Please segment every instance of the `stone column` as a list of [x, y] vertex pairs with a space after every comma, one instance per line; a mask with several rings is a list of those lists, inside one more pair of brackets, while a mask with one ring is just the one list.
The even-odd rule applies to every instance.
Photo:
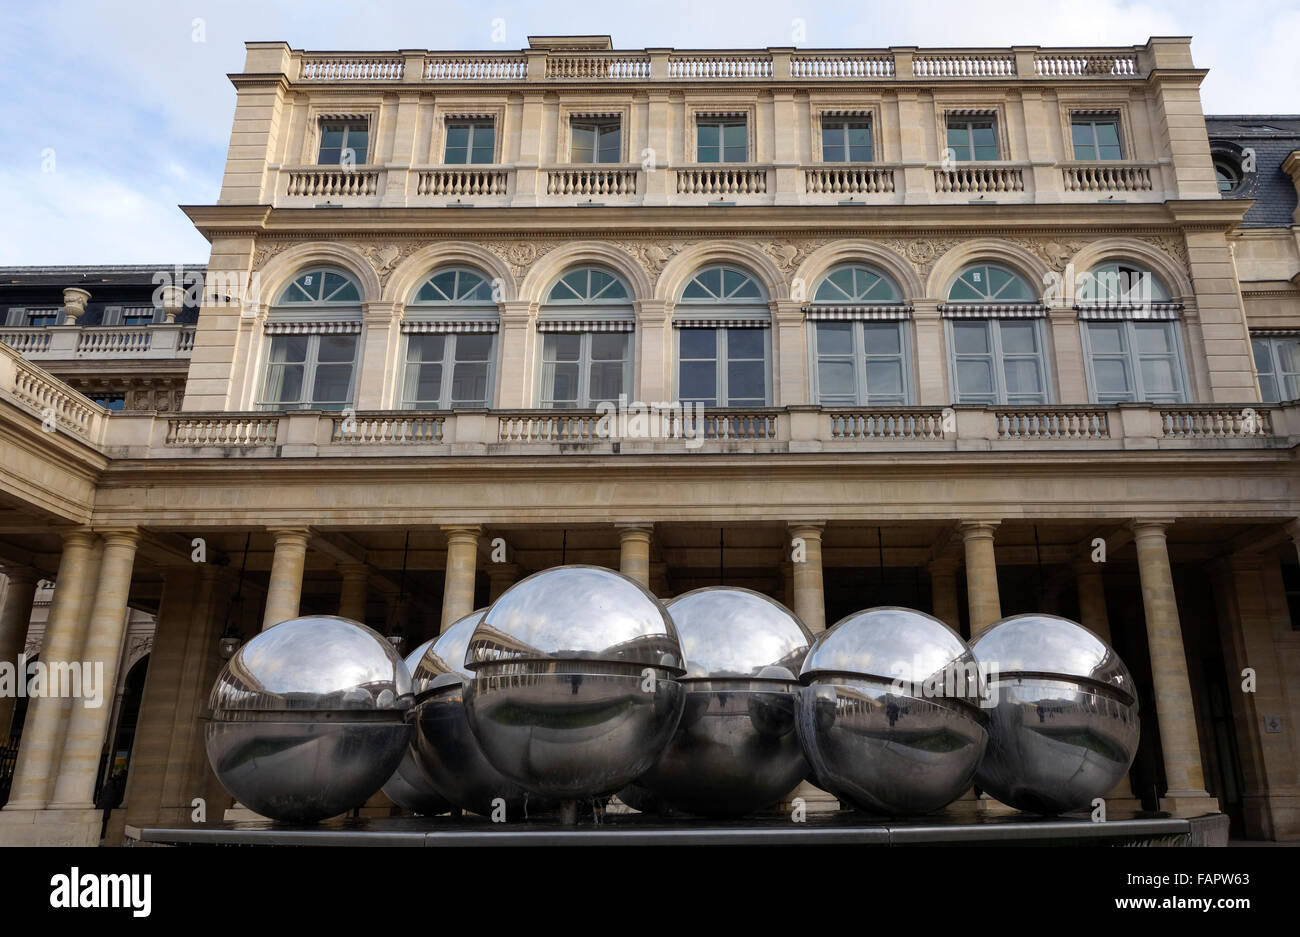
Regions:
[[620, 539], [620, 572], [635, 580], [649, 589], [650, 573], [650, 546], [654, 524], [643, 523], [617, 525]]
[[139, 531], [133, 528], [106, 530], [102, 535], [105, 544], [98, 585], [83, 647], [83, 660], [97, 670], [103, 665], [101, 688], [105, 695], [104, 705], [91, 707], [78, 700], [74, 702], [63, 748], [62, 758], [49, 805], [51, 809], [93, 809], [98, 768], [112, 709], [108, 702], [117, 685], [127, 618], [127, 608]]
[[1218, 812], [1218, 803], [1205, 789], [1199, 740], [1165, 534], [1166, 521], [1138, 520], [1132, 523], [1137, 552], [1159, 729], [1168, 789], [1160, 804], [1162, 810], [1199, 813]]
[[967, 580], [968, 608], [971, 641], [975, 640], [990, 626], [1002, 617], [998, 587], [996, 559], [994, 545], [994, 536], [998, 521], [961, 521], [961, 531], [964, 543]]
[[493, 602], [520, 578], [520, 567], [514, 563], [493, 563], [488, 565], [486, 570], [489, 580], [489, 602]]
[[929, 563], [929, 572], [931, 584], [932, 614], [955, 630], [960, 631], [960, 616], [956, 577], [957, 559], [949, 557], [937, 557]]
[[1076, 586], [1080, 619], [1081, 624], [1109, 643], [1111, 639], [1101, 564], [1095, 563], [1087, 558], [1081, 558], [1075, 561]]
[[483, 530], [478, 526], [443, 526], [448, 541], [441, 623], [441, 631], [445, 631], [450, 624], [474, 610], [474, 598], [478, 540]]
[[[97, 537], [88, 529], [81, 528], [65, 534], [53, 598], [44, 636], [41, 656], [44, 663], [72, 661], [78, 653], [85, 614], [90, 611], [97, 571], [92, 564]], [[39, 810], [45, 806], [61, 752], [64, 699], [42, 696], [30, 700], [8, 803], [4, 811]]]
[[814, 635], [826, 630], [822, 562], [822, 544], [823, 522], [795, 522], [788, 525], [789, 538], [803, 540], [802, 561], [797, 561], [797, 556], [792, 552], [793, 596], [792, 608]]
[[369, 574], [369, 567], [361, 562], [354, 564], [339, 564], [338, 569], [342, 579], [338, 615], [364, 624], [367, 604], [367, 586]]
[[[0, 663], [8, 663], [16, 668], [15, 680], [25, 680], [25, 667], [19, 668], [19, 656], [24, 649], [38, 577], [32, 568], [20, 566], [5, 566], [2, 571], [9, 584], [5, 592], [3, 608], [0, 612]], [[0, 696], [0, 743], [7, 742], [15, 703], [15, 695]]]
[[309, 533], [306, 528], [277, 528], [271, 530], [275, 544], [263, 620], [263, 630], [299, 615], [301, 593]]

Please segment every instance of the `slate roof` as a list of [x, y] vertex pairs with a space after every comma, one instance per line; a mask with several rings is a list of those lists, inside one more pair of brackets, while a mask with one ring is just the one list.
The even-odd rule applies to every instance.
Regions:
[[1242, 227], [1291, 227], [1294, 223], [1293, 214], [1297, 206], [1297, 195], [1294, 182], [1280, 167], [1291, 151], [1300, 150], [1300, 115], [1207, 115], [1205, 119], [1212, 151], [1229, 152], [1234, 145], [1241, 151], [1254, 150], [1256, 172], [1244, 174], [1243, 183], [1224, 198], [1253, 198], [1257, 202], [1246, 215]]

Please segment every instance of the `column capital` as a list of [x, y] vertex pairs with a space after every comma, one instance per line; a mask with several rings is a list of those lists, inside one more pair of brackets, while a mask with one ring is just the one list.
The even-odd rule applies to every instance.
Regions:
[[964, 539], [983, 537], [993, 537], [1001, 522], [1001, 519], [975, 519], [971, 520], [962, 520], [957, 523]]
[[141, 533], [139, 527], [127, 526], [116, 526], [112, 527], [96, 527], [95, 531], [106, 545], [130, 546], [135, 547], [140, 539]]
[[311, 534], [311, 528], [307, 527], [268, 527], [267, 530], [273, 537], [276, 543], [283, 541], [292, 542], [299, 539], [305, 544]]
[[61, 536], [64, 547], [75, 545], [89, 547], [93, 546], [97, 539], [97, 532], [88, 527], [78, 527], [63, 532]]
[[0, 574], [4, 575], [11, 583], [16, 584], [34, 583], [40, 578], [35, 570], [27, 565], [0, 565]]
[[825, 527], [825, 521], [788, 521], [787, 530], [791, 536], [800, 537], [804, 539], [814, 539], [820, 541]]
[[653, 522], [628, 522], [624, 523], [615, 523], [615, 527], [619, 532], [620, 541], [627, 539], [640, 540], [647, 542], [652, 538], [655, 526]]
[[448, 542], [476, 542], [483, 535], [483, 527], [479, 525], [443, 525], [439, 528], [446, 535]]
[[1159, 535], [1163, 537], [1167, 528], [1175, 522], [1173, 517], [1162, 517], [1160, 518], [1140, 518], [1131, 520], [1128, 525], [1135, 537]]
[[483, 569], [490, 579], [513, 578], [517, 577], [521, 571], [521, 567], [516, 563], [509, 562], [505, 563], [489, 563]]
[[368, 579], [371, 571], [369, 565], [360, 561], [355, 563], [340, 563], [336, 564], [336, 569], [344, 580], [363, 580]]

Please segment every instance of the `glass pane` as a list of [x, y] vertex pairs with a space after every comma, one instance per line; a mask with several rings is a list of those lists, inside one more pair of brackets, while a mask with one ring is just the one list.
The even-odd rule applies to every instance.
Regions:
[[729, 359], [762, 359], [764, 355], [764, 334], [766, 330], [760, 329], [727, 329], [727, 348]]
[[467, 164], [468, 160], [468, 149], [464, 147], [453, 147], [449, 145], [445, 152], [444, 159], [444, 163], [451, 165]]
[[1100, 147], [1112, 146], [1118, 147], [1120, 142], [1119, 139], [1117, 123], [1113, 121], [1106, 121], [1095, 124], [1097, 141]]
[[573, 127], [571, 153], [572, 161], [576, 163], [588, 163], [593, 161], [594, 154], [595, 134], [594, 128], [587, 126], [580, 126], [575, 124]]
[[593, 361], [590, 367], [590, 399], [593, 405], [598, 402], [616, 400], [623, 391], [623, 378], [625, 369], [622, 361]]
[[345, 144], [347, 148], [353, 151], [353, 164], [365, 164], [368, 148], [368, 133], [365, 125], [354, 125], [347, 133]]
[[976, 145], [973, 151], [973, 159], [977, 161], [993, 161], [999, 159], [999, 154], [996, 144]]
[[465, 363], [456, 363], [452, 376], [452, 384], [450, 393], [452, 406], [485, 406], [487, 399], [487, 385], [488, 365], [484, 360]]
[[716, 373], [716, 364], [712, 361], [681, 361], [680, 366], [679, 393], [684, 402], [702, 401], [710, 404], [715, 399], [717, 390]]
[[1256, 339], [1252, 341], [1252, 348], [1254, 360], [1257, 372], [1261, 375], [1271, 373], [1273, 369], [1272, 360], [1269, 343], [1263, 340]]
[[1259, 380], [1263, 402], [1278, 402], [1282, 399], [1279, 393], [1277, 382], [1273, 376], [1261, 374]]
[[545, 371], [550, 371], [550, 378], [546, 385], [550, 388], [550, 403], [557, 405], [564, 404], [575, 405], [578, 398], [579, 374], [579, 365], [574, 362], [547, 365]]
[[456, 337], [456, 343], [455, 354], [457, 361], [467, 361], [484, 362], [490, 360], [494, 336], [488, 332], [484, 334], [461, 334]]
[[1173, 360], [1167, 358], [1142, 359], [1141, 365], [1143, 385], [1145, 394], [1172, 393], [1178, 388]]
[[988, 394], [993, 392], [994, 386], [991, 362], [984, 360], [962, 360], [957, 362], [956, 371], [959, 395], [980, 394]]
[[1125, 326], [1118, 324], [1110, 324], [1102, 325], [1090, 323], [1087, 325], [1091, 348], [1094, 354], [1124, 354], [1124, 344], [1122, 332]]
[[267, 402], [282, 403], [297, 403], [301, 398], [303, 385], [304, 367], [300, 365], [289, 365], [285, 366], [275, 365], [270, 370], [265, 398]]
[[273, 338], [270, 354], [270, 360], [277, 363], [282, 362], [305, 362], [309, 338], [305, 336], [285, 336]]
[[1098, 158], [1105, 160], [1118, 160], [1122, 158], [1122, 149], [1117, 145], [1104, 145], [1099, 147]]
[[618, 125], [612, 125], [602, 128], [599, 140], [599, 161], [603, 163], [617, 163], [621, 156], [621, 133]]
[[352, 336], [337, 336], [321, 335], [319, 342], [318, 360], [324, 362], [352, 362], [355, 356], [356, 338]]
[[893, 323], [871, 323], [864, 325], [865, 350], [868, 355], [893, 355], [901, 353], [901, 326]]
[[343, 144], [344, 124], [336, 122], [328, 122], [322, 125], [321, 142], [322, 147], [340, 148]]
[[1076, 143], [1074, 147], [1074, 158], [1077, 160], [1097, 160], [1096, 148], [1090, 144], [1084, 144]]
[[818, 323], [816, 330], [817, 351], [821, 354], [849, 355], [853, 353], [853, 339], [852, 332], [853, 324], [849, 322]]
[[825, 144], [823, 147], [823, 162], [843, 162], [847, 161], [846, 149], [843, 146], [835, 144]]
[[625, 358], [627, 345], [627, 333], [593, 333], [591, 337], [591, 356], [593, 360], [616, 361], [621, 361]]
[[1023, 322], [1001, 322], [1000, 327], [1000, 333], [1003, 352], [1009, 354], [1032, 354], [1037, 352], [1036, 333], [1036, 327], [1033, 323]]
[[1300, 371], [1300, 341], [1293, 339], [1283, 339], [1277, 341], [1278, 357], [1282, 371], [1289, 373]]
[[1173, 352], [1172, 328], [1165, 324], [1136, 324], [1135, 328], [1137, 339], [1136, 343], [1139, 353], [1146, 354], [1164, 354]]
[[980, 322], [955, 322], [953, 326], [954, 344], [955, 349], [958, 354], [980, 354], [989, 352], [989, 337], [986, 323]]
[[464, 124], [449, 124], [447, 128], [446, 143], [448, 148], [468, 148], [470, 131], [469, 126]]
[[546, 333], [543, 351], [544, 359], [550, 361], [579, 361], [581, 337], [578, 333]]
[[1035, 394], [1041, 392], [1042, 388], [1041, 378], [1038, 363], [1035, 359], [1020, 359], [1008, 359], [1004, 363], [1004, 370], [1007, 394]]
[[818, 364], [818, 390], [823, 399], [829, 395], [836, 395], [853, 397], [856, 393], [856, 381], [855, 366], [851, 360], [835, 359], [821, 359]]
[[902, 395], [904, 388], [902, 363], [898, 361], [873, 360], [867, 362], [866, 369], [867, 391], [870, 398], [879, 395]]
[[341, 403], [349, 401], [349, 387], [352, 368], [350, 364], [337, 364], [321, 365], [317, 367], [312, 399], [313, 403]]
[[1130, 390], [1130, 384], [1127, 367], [1123, 359], [1095, 359], [1093, 365], [1097, 394], [1115, 394], [1124, 393]]
[[717, 332], [713, 329], [679, 329], [679, 356], [683, 359], [716, 358]]
[[763, 400], [765, 396], [765, 369], [763, 361], [733, 361], [728, 363], [728, 400], [735, 401], [742, 398], [752, 402]]
[[341, 157], [342, 149], [337, 147], [321, 147], [318, 157], [318, 164], [323, 165], [339, 165], [341, 162]]
[[1091, 122], [1074, 122], [1072, 125], [1072, 140], [1076, 147], [1083, 145], [1091, 146], [1093, 143], [1093, 135]]
[[434, 407], [438, 406], [441, 391], [442, 371], [442, 364], [415, 365], [416, 384], [412, 401]]
[[413, 362], [424, 362], [443, 361], [446, 336], [439, 334], [414, 334], [409, 336], [407, 360]]
[[700, 123], [697, 127], [697, 161], [702, 162], [717, 162], [720, 158], [720, 127], [716, 124]]

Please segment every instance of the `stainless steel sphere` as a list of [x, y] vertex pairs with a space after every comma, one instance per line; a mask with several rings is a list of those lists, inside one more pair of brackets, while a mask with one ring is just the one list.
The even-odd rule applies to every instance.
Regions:
[[470, 639], [486, 609], [479, 609], [456, 621], [433, 642], [413, 669], [415, 747], [419, 762], [434, 789], [456, 807], [490, 817], [497, 797], [503, 802], [508, 820], [514, 820], [550, 808], [546, 801], [530, 796], [523, 788], [500, 773], [487, 760], [469, 725], [464, 704], [464, 685], [473, 679], [473, 673], [464, 667], [464, 662]]
[[849, 615], [818, 637], [803, 662], [798, 700], [797, 731], [819, 785], [865, 812], [892, 815], [923, 814], [941, 809], [969, 788], [986, 745], [985, 716], [979, 707], [980, 684], [973, 656], [960, 636], [940, 620], [915, 610], [881, 606]]
[[539, 572], [512, 586], [489, 608], [471, 636], [465, 664], [475, 675], [465, 689], [465, 705], [471, 727], [491, 765], [533, 794], [563, 800], [592, 798], [615, 792], [649, 769], [669, 741], [682, 712], [683, 692], [674, 678], [683, 672], [681, 648], [674, 625], [660, 602], [637, 582], [612, 570], [588, 566], [563, 566]]
[[795, 730], [795, 692], [798, 688], [798, 672], [813, 637], [792, 610], [764, 595], [744, 588], [713, 586], [692, 591], [666, 603], [680, 638], [687, 671], [681, 679], [686, 698], [683, 715], [671, 740], [653, 768], [619, 796], [630, 805], [658, 803], [670, 809], [703, 816], [740, 816], [776, 803], [808, 775], [808, 767]]
[[1126, 775], [1135, 756], [1139, 740], [1138, 698], [1129, 671], [1108, 644], [1079, 624], [1053, 615], [1029, 614], [1008, 617], [993, 625], [971, 645], [973, 654], [990, 675], [990, 742], [976, 777], [977, 785], [999, 801], [1021, 810], [1052, 815], [1089, 807], [1093, 798], [1107, 796]]
[[411, 703], [410, 676], [402, 659], [386, 639], [360, 623], [333, 616], [307, 616], [284, 621], [264, 631], [239, 648], [218, 677], [210, 697], [212, 717], [205, 731], [207, 757], [219, 781], [238, 801], [261, 815], [284, 822], [311, 822], [339, 814], [364, 803], [393, 774], [409, 741], [410, 728], [402, 717]]
[[[398, 767], [381, 791], [398, 806], [417, 814], [432, 816], [447, 812], [453, 805], [439, 793], [417, 752], [415, 735], [413, 733]], [[431, 639], [422, 643], [404, 658], [407, 668], [412, 675], [435, 639]], [[408, 712], [408, 721], [413, 714]]]

